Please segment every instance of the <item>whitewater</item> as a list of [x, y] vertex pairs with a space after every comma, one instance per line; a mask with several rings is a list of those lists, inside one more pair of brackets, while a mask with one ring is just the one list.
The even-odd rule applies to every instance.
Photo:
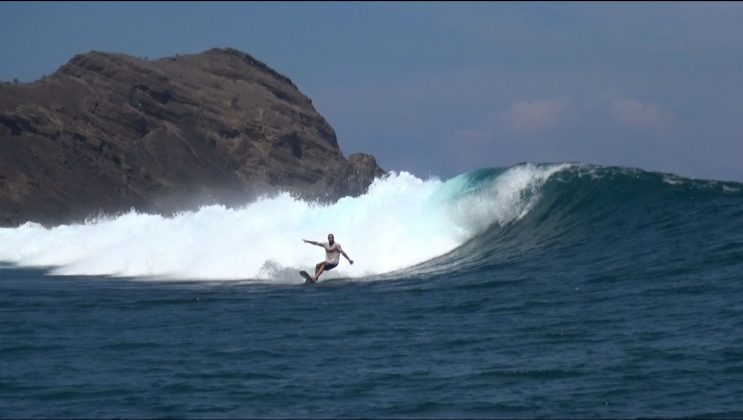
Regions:
[[[506, 168], [480, 168], [443, 181], [396, 172], [374, 182], [365, 195], [328, 204], [306, 202], [282, 193], [232, 208], [214, 205], [168, 217], [134, 212], [100, 217], [83, 223], [46, 227], [33, 223], [0, 230], [0, 416], [15, 418], [581, 418], [742, 418], [743, 364], [743, 184], [579, 163], [525, 163]], [[324, 240], [331, 231], [355, 263], [344, 261], [313, 287], [303, 286], [297, 271], [311, 269], [325, 254], [301, 239]]]
[[302, 201], [285, 192], [235, 208], [214, 204], [168, 217], [130, 211], [126, 214], [103, 216], [81, 223], [47, 228], [37, 223], [28, 223], [16, 228], [0, 228], [0, 261], [23, 267], [50, 267], [53, 275], [98, 275], [160, 279], [243, 280], [282, 282], [297, 282], [297, 270], [310, 268], [324, 257], [320, 251], [302, 243], [301, 239], [322, 240], [331, 232], [355, 261], [353, 266], [343, 264], [325, 277], [367, 277], [409, 267], [446, 253], [486, 230], [492, 224], [505, 224], [524, 216], [538, 199], [538, 190], [551, 175], [570, 166], [566, 164], [539, 166], [526, 164], [513, 167], [486, 183], [470, 188], [467, 179], [472, 174], [464, 174], [444, 182], [435, 178], [423, 180], [405, 172], [395, 172], [374, 181], [366, 194], [358, 197], [346, 197], [330, 205]]

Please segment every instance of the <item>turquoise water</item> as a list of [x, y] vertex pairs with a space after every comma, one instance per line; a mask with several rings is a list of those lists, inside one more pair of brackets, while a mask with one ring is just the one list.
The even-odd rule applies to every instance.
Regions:
[[[528, 173], [542, 173], [541, 181], [509, 190], [503, 185], [514, 169], [485, 169], [462, 175], [425, 198], [427, 203], [452, 200], [467, 206], [484, 206], [456, 246], [421, 262], [384, 272], [323, 279], [315, 286], [274, 279], [188, 279], [60, 273], [65, 266], [38, 268], [26, 263], [28, 244], [47, 241], [46, 234], [30, 229], [31, 241], [18, 239], [20, 228], [0, 232], [0, 237], [24, 258], [7, 259], [0, 271], [0, 417], [113, 417], [448, 418], [743, 417], [743, 184], [696, 180], [630, 169], [579, 165], [560, 167], [536, 165]], [[97, 270], [107, 262], [77, 255], [66, 267]], [[428, 214], [431, 231], [445, 231], [444, 221]], [[353, 259], [365, 259], [361, 247], [344, 246]], [[508, 200], [481, 200], [494, 192], [509, 191]], [[315, 250], [297, 247], [316, 258]]]

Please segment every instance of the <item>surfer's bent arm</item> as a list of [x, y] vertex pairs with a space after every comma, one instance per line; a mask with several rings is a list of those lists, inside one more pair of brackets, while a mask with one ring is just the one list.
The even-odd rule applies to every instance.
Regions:
[[343, 256], [348, 260], [350, 264], [353, 264], [353, 260], [349, 258], [349, 256], [341, 249], [340, 251]]

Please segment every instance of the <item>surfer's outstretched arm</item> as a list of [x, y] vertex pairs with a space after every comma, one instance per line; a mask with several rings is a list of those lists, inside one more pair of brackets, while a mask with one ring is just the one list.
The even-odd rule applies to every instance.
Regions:
[[303, 242], [318, 246], [324, 246], [321, 243], [304, 239], [303, 238]]

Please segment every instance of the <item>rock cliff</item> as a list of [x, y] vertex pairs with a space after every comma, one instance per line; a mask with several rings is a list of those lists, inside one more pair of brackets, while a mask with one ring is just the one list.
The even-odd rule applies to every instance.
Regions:
[[370, 154], [352, 154], [346, 159], [340, 150], [334, 130], [290, 80], [244, 52], [231, 49], [214, 49], [204, 52], [149, 61], [122, 54], [92, 52], [76, 56], [51, 75], [33, 83], [18, 85], [5, 83], [0, 86], [0, 225], [15, 225], [28, 221], [54, 224], [78, 221], [90, 216], [135, 208], [141, 211], [166, 214], [208, 203], [243, 204], [259, 195], [279, 190], [294, 192], [304, 198], [331, 201], [347, 195], [363, 194], [374, 178], [385, 174]]

